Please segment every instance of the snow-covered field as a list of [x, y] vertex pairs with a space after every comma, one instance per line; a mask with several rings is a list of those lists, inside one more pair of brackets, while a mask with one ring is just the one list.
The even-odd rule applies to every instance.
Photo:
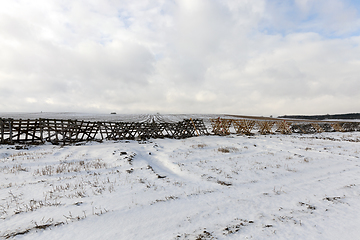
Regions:
[[98, 114], [90, 113], [68, 112], [38, 112], [30, 113], [26, 112], [22, 113], [4, 112], [0, 112], [0, 117], [3, 118], [26, 119], [37, 119], [41, 118], [60, 119], [67, 119], [91, 121], [124, 121], [135, 122], [147, 120], [152, 117], [157, 117], [164, 121], [169, 122], [176, 122], [181, 121], [184, 119], [194, 118], [194, 119], [198, 118], [205, 119], [221, 117], [225, 117], [225, 115], [213, 114], [158, 114], [160, 113], [154, 114]]
[[360, 239], [360, 132], [346, 133], [329, 133], [302, 135], [268, 135], [242, 136], [232, 135], [227, 137], [213, 136], [196, 137], [182, 140], [158, 139], [144, 142], [130, 141], [91, 143], [64, 147], [51, 145], [33, 146], [0, 145], [0, 238], [31, 239], [232, 239]]

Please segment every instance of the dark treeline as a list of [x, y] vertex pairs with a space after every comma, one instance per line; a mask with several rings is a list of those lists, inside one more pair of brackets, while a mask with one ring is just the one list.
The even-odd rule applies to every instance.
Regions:
[[349, 113], [345, 114], [335, 114], [329, 115], [331, 114], [321, 115], [289, 115], [279, 116], [279, 118], [283, 118], [302, 119], [318, 120], [335, 119], [360, 119], [360, 113]]

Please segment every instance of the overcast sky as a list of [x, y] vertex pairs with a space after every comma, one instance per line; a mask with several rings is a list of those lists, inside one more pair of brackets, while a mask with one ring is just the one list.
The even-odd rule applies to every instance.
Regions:
[[106, 113], [113, 112], [128, 113], [225, 113], [255, 115], [316, 114], [360, 112], [360, 1], [356, 0], [160, 0], [10, 0], [1, 2], [0, 15], [0, 112], [56, 112], [60, 111]]

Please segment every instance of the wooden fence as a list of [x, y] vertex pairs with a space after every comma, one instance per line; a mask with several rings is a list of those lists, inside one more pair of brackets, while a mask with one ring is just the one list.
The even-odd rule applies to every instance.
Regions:
[[272, 134], [276, 132], [283, 134], [300, 133], [306, 134], [309, 133], [334, 132], [341, 132], [360, 131], [360, 122], [335, 122], [313, 121], [315, 122], [308, 121], [304, 122], [298, 121], [287, 121], [278, 119], [276, 120], [243, 119], [229, 119], [217, 118], [215, 119], [210, 119], [212, 127], [212, 133], [219, 135], [226, 135], [230, 134], [230, 130], [231, 126], [233, 126], [237, 134], [247, 134], [245, 135], [253, 134], [257, 130], [261, 134]]
[[[56, 144], [68, 144], [86, 141], [119, 140], [144, 140], [152, 138], [174, 138], [178, 139], [209, 134], [207, 128], [202, 119], [187, 119], [177, 122], [153, 121], [135, 122], [111, 122], [89, 121], [54, 119], [22, 119], [0, 118], [0, 144], [8, 144], [21, 143], [38, 144], [49, 142]], [[336, 122], [314, 121], [297, 121], [277, 119], [272, 120], [257, 117], [252, 119], [230, 119], [220, 118], [210, 119], [213, 134], [218, 135], [230, 135], [232, 126], [237, 134], [244, 134], [248, 135], [258, 131], [261, 134], [272, 134], [277, 132], [282, 134], [301, 133], [308, 133], [360, 131], [360, 122]]]
[[202, 135], [207, 135], [208, 132], [202, 119], [185, 119], [179, 122], [99, 122], [72, 120], [50, 119], [8, 119], [0, 118], [0, 144], [24, 143], [39, 144], [49, 142], [56, 144], [70, 144], [84, 141], [107, 140], [143, 140], [151, 138], [185, 138]]

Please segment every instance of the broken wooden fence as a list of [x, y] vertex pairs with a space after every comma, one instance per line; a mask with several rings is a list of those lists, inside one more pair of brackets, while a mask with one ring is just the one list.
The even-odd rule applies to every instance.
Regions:
[[257, 129], [260, 134], [273, 134], [274, 132], [278, 132], [282, 134], [301, 133], [310, 133], [333, 132], [339, 132], [360, 131], [360, 122], [311, 122], [287, 121], [278, 119], [276, 120], [265, 120], [243, 119], [229, 119], [217, 118], [215, 119], [211, 119], [212, 131], [215, 135], [229, 135], [231, 126], [233, 126], [237, 134], [247, 134], [245, 135], [253, 134], [252, 131]]
[[178, 122], [97, 122], [73, 120], [51, 119], [18, 119], [6, 119], [0, 118], [0, 144], [27, 143], [35, 144], [38, 143], [50, 142], [54, 144], [68, 144], [85, 141], [104, 140], [143, 140], [151, 138], [184, 138], [208, 134], [207, 129], [201, 119], [188, 119]]

